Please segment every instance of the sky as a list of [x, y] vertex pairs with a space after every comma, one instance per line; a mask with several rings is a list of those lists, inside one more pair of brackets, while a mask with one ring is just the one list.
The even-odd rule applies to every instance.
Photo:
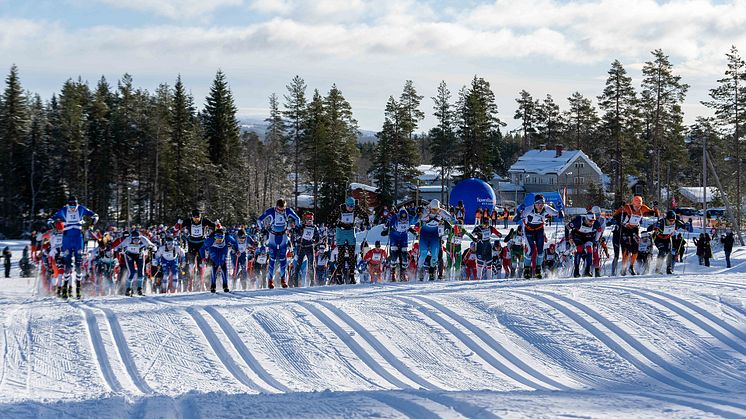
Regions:
[[135, 85], [153, 91], [161, 83], [173, 84], [178, 74], [201, 106], [218, 68], [226, 73], [241, 117], [266, 118], [269, 94], [283, 95], [292, 76], [300, 75], [309, 86], [309, 97], [316, 88], [324, 95], [334, 82], [351, 104], [361, 129], [379, 130], [383, 120], [383, 110], [389, 96], [398, 97], [406, 80], [411, 80], [423, 98], [422, 109], [427, 115], [420, 128], [426, 130], [434, 125], [432, 96], [443, 79], [454, 95], [476, 75], [489, 81], [496, 96], [500, 117], [510, 130], [519, 126], [514, 117], [519, 90], [525, 89], [540, 100], [550, 93], [563, 110], [567, 108], [567, 98], [575, 91], [594, 99], [602, 92], [611, 62], [618, 58], [639, 88], [642, 68], [654, 49], [662, 49], [690, 89], [683, 107], [687, 124], [713, 113], [700, 103], [725, 72], [725, 55], [734, 44], [746, 56], [746, 1], [677, 0], [673, 1], [625, 0], [578, 1], [534, 0], [513, 1], [433, 0], [0, 0], [0, 74], [5, 75], [12, 64], [17, 64], [24, 88], [48, 98], [59, 90], [66, 79], [79, 77], [93, 84], [103, 75], [113, 86], [124, 72], [133, 75]]

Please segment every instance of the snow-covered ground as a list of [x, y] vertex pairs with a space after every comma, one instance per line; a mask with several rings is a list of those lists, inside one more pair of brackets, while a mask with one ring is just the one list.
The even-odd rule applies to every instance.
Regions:
[[0, 355], [0, 417], [418, 417], [746, 417], [746, 249], [735, 250], [732, 269], [725, 269], [721, 251], [715, 254], [712, 268], [699, 267], [693, 254], [676, 276], [415, 283], [264, 290], [212, 295], [205, 293], [157, 296], [92, 298], [73, 303], [35, 295], [35, 280], [23, 278], [0, 279]]

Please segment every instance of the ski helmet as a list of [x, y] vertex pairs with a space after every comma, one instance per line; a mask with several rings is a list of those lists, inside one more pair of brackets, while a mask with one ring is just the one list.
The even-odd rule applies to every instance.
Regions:
[[63, 231], [64, 229], [64, 222], [60, 220], [57, 220], [54, 224], [54, 229], [57, 231]]
[[78, 202], [77, 197], [73, 196], [70, 196], [67, 201], [67, 205], [71, 207], [74, 207], [78, 205]]
[[380, 248], [381, 244], [381, 242], [377, 240], [374, 245], [376, 248]]
[[600, 214], [601, 212], [601, 210], [599, 206], [594, 206], [591, 208], [591, 212], [593, 212], [595, 214]]
[[195, 208], [196, 209], [193, 209], [191, 214], [192, 218], [200, 218], [201, 216], [201, 212], [199, 209]]
[[244, 238], [246, 237], [246, 233], [244, 229], [239, 229], [237, 233], [237, 237], [240, 238]]
[[643, 199], [640, 195], [636, 195], [632, 198], [631, 202], [633, 206], [639, 207], [643, 205]]
[[534, 204], [540, 204], [538, 203], [544, 204], [545, 202], [544, 196], [541, 194], [536, 194], [534, 197]]
[[674, 210], [668, 210], [665, 218], [668, 220], [675, 220], [677, 216]]
[[312, 212], [308, 212], [304, 214], [304, 220], [306, 223], [307, 224], [312, 225], [314, 221], [314, 215]]
[[430, 210], [436, 209], [440, 209], [440, 201], [436, 199], [432, 199], [434, 200], [431, 200], [428, 206]]
[[356, 203], [356, 202], [355, 198], [350, 196], [345, 199], [345, 205], [348, 207], [354, 207]]

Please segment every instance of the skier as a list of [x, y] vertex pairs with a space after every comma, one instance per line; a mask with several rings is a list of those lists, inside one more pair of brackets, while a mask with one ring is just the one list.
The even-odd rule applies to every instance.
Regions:
[[408, 263], [407, 253], [409, 245], [409, 233], [416, 233], [410, 222], [410, 217], [406, 209], [402, 207], [398, 212], [391, 217], [388, 224], [388, 228], [383, 230], [381, 236], [389, 236], [390, 254], [389, 264], [391, 269], [391, 282], [396, 282], [396, 267], [400, 266], [400, 281], [406, 281], [406, 270]]
[[[308, 283], [314, 283], [313, 277], [315, 274], [315, 248], [321, 240], [321, 236], [318, 227], [314, 225], [314, 213], [308, 212], [303, 215], [303, 225], [296, 228], [296, 236], [298, 237], [296, 245], [297, 251], [295, 265], [293, 272], [293, 279], [290, 285], [292, 287], [298, 287], [305, 282], [306, 272], [310, 272], [311, 278]], [[302, 269], [306, 260], [308, 269]], [[301, 276], [305, 279], [301, 282]]]
[[143, 252], [149, 249], [156, 252], [157, 248], [147, 237], [142, 236], [138, 230], [133, 230], [128, 237], [118, 244], [113, 250], [124, 249], [124, 254], [129, 274], [128, 277], [125, 295], [132, 296], [132, 283], [136, 276], [138, 280], [137, 295], [144, 295], [142, 290], [144, 279], [144, 259]]
[[662, 274], [662, 264], [666, 262], [666, 274], [673, 274], [675, 262], [676, 250], [672, 246], [672, 236], [676, 234], [676, 230], [681, 229], [686, 229], [685, 223], [679, 219], [673, 210], [668, 210], [665, 217], [647, 228], [648, 232], [653, 232], [654, 237], [653, 241], [658, 251], [655, 270], [656, 274]]
[[431, 257], [429, 271], [429, 280], [434, 280], [435, 270], [437, 266], [439, 258], [439, 253], [441, 249], [440, 233], [439, 228], [443, 222], [453, 224], [457, 221], [446, 211], [440, 207], [440, 203], [437, 199], [433, 199], [428, 206], [427, 212], [415, 219], [415, 223], [419, 222], [420, 228], [420, 239], [418, 265], [420, 282], [424, 280], [424, 274], [425, 262], [429, 254]]
[[543, 260], [543, 270], [549, 274], [554, 275], [556, 270], [558, 266], [558, 255], [556, 251], [556, 243], [551, 243], [545, 252]]
[[371, 277], [371, 283], [381, 283], [382, 279], [381, 277], [383, 269], [383, 263], [387, 260], [388, 256], [385, 250], [381, 248], [381, 241], [375, 241], [374, 248], [368, 251], [363, 258], [367, 264]]
[[257, 222], [258, 228], [263, 228], [269, 232], [268, 247], [269, 261], [267, 278], [268, 288], [272, 289], [275, 287], [274, 282], [274, 272], [275, 264], [279, 261], [279, 270], [282, 288], [288, 288], [286, 277], [287, 261], [287, 250], [290, 243], [288, 235], [288, 230], [295, 226], [300, 224], [300, 219], [294, 210], [286, 207], [286, 201], [283, 199], [278, 199], [275, 207], [269, 208], [258, 218]]
[[[97, 214], [84, 206], [79, 204], [76, 197], [72, 196], [67, 200], [67, 205], [59, 210], [47, 221], [50, 226], [57, 220], [64, 221], [64, 226], [62, 244], [62, 249], [65, 259], [65, 289], [70, 286], [70, 278], [72, 273], [73, 259], [74, 259], [76, 278], [76, 297], [80, 299], [82, 253], [84, 248], [83, 237], [83, 227], [84, 217], [91, 217], [91, 225], [95, 225], [100, 217]], [[63, 299], [67, 297], [66, 289], [63, 295]]]
[[[576, 247], [573, 276], [576, 278], [580, 276], [579, 265], [582, 257], [585, 262], [584, 276], [588, 277], [593, 276], [590, 270], [593, 265], [594, 246], [598, 245], [597, 240], [603, 230], [594, 213], [590, 211], [584, 215], [578, 215], [567, 225], [570, 232], [570, 236], [571, 244]], [[600, 276], [600, 272], [596, 268], [596, 276]]]
[[318, 248], [318, 252], [315, 256], [316, 260], [315, 264], [316, 268], [315, 277], [315, 284], [312, 284], [312, 286], [317, 285], [324, 285], [326, 284], [328, 268], [330, 256], [325, 244], [321, 243]]
[[202, 215], [200, 210], [195, 208], [192, 212], [190, 218], [185, 221], [179, 219], [174, 227], [175, 231], [184, 231], [186, 236], [187, 247], [186, 251], [187, 255], [187, 262], [189, 266], [189, 278], [188, 290], [192, 291], [197, 273], [199, 273], [200, 287], [204, 290], [204, 275], [203, 260], [199, 253], [204, 243], [208, 228], [213, 229], [216, 227], [216, 223], [207, 218]]
[[648, 269], [649, 260], [653, 244], [649, 231], [642, 231], [640, 237], [640, 241], [638, 245], [638, 256], [637, 261], [640, 268], [640, 272], [643, 274], [647, 273]]
[[541, 268], [543, 257], [545, 236], [544, 229], [544, 225], [548, 216], [563, 218], [562, 210], [556, 210], [552, 206], [545, 204], [544, 196], [540, 194], [534, 195], [534, 204], [530, 207], [524, 208], [521, 214], [525, 231], [525, 236], [528, 246], [528, 250], [524, 257], [524, 278], [528, 279], [532, 277], [532, 257], [536, 255], [536, 268], [533, 274], [534, 278], [542, 278]]
[[477, 261], [478, 257], [477, 252], [477, 244], [473, 240], [470, 244], [468, 249], [464, 252], [463, 257], [463, 262], [465, 274], [464, 275], [465, 280], [478, 280], [477, 271]]
[[161, 283], [161, 292], [165, 293], [169, 291], [172, 293], [176, 291], [179, 278], [179, 266], [185, 255], [184, 251], [179, 246], [171, 235], [167, 235], [162, 245], [158, 249], [154, 258], [154, 265], [159, 266], [163, 276]]
[[491, 238], [493, 234], [498, 237], [502, 237], [501, 233], [494, 227], [490, 226], [490, 217], [482, 217], [479, 225], [474, 228], [471, 234], [465, 233], [474, 242], [476, 242], [477, 266], [477, 279], [492, 279], [491, 270], [492, 272], [492, 263], [493, 255]]
[[[248, 272], [247, 265], [250, 258], [251, 246], [255, 246], [256, 242], [250, 237], [246, 233], [245, 229], [241, 228], [237, 230], [236, 235], [237, 249], [231, 252], [231, 260], [234, 268], [233, 271], [233, 288], [237, 290], [236, 281], [240, 284], [244, 281], [248, 281]], [[247, 283], [244, 288], [248, 285]]]
[[525, 238], [523, 234], [523, 229], [521, 224], [515, 229], [511, 229], [504, 240], [507, 243], [505, 247], [510, 249], [510, 269], [511, 277], [516, 277], [520, 271], [520, 265], [524, 259], [525, 247]]
[[225, 293], [229, 292], [228, 284], [227, 263], [229, 247], [236, 251], [240, 250], [238, 244], [232, 236], [228, 235], [222, 227], [218, 227], [214, 232], [210, 234], [203, 244], [199, 251], [202, 260], [208, 254], [212, 266], [210, 292], [215, 294], [218, 270], [221, 274], [223, 290]]
[[[601, 254], [604, 250], [606, 252], [606, 256], [608, 259], [608, 249], [602, 249], [602, 242], [601, 240], [606, 228], [608, 221], [602, 214], [601, 210], [599, 206], [594, 206], [591, 208], [591, 212], [596, 215], [596, 219], [600, 225], [601, 229], [596, 236], [596, 243], [593, 248], [593, 265], [595, 272], [595, 276], [598, 277], [600, 276], [600, 268]], [[605, 247], [605, 240], [603, 244]]]
[[254, 257], [254, 267], [255, 277], [254, 279], [256, 288], [262, 289], [267, 287], [266, 278], [268, 259], [268, 250], [266, 246], [262, 245], [257, 247]]
[[648, 216], [659, 216], [656, 201], [653, 209], [643, 204], [643, 200], [641, 196], [635, 195], [629, 204], [625, 204], [614, 212], [614, 217], [619, 216], [620, 240], [622, 256], [621, 276], [626, 275], [627, 271], [626, 263], [629, 259], [629, 270], [631, 275], [636, 275], [634, 268], [638, 253], [639, 233], [639, 228], [643, 217]]
[[365, 221], [368, 217], [367, 212], [362, 208], [356, 205], [356, 200], [352, 197], [347, 197], [344, 204], [342, 204], [333, 210], [329, 218], [336, 225], [335, 234], [336, 244], [339, 249], [339, 257], [337, 271], [337, 275], [343, 279], [338, 283], [350, 283], [355, 284], [354, 273], [356, 258], [356, 253], [357, 243], [355, 233], [355, 218]]

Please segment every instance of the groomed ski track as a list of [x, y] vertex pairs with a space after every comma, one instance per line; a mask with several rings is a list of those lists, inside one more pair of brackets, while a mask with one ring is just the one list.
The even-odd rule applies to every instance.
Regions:
[[251, 291], [215, 295], [206, 293], [136, 297], [108, 297], [65, 302], [52, 298], [0, 297], [3, 332], [0, 336], [0, 409], [2, 417], [159, 417], [269, 416], [320, 417], [494, 417], [563, 415], [645, 417], [746, 417], [746, 274], [730, 272], [712, 275], [644, 276], [640, 277], [413, 283]]

